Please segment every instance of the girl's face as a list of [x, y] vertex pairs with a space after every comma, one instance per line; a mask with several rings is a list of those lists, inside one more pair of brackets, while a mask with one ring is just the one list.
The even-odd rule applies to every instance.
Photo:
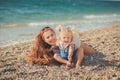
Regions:
[[60, 36], [60, 39], [63, 44], [67, 44], [71, 43], [72, 39], [72, 37], [71, 33], [67, 32], [63, 32]]
[[45, 41], [45, 42], [52, 46], [55, 46], [56, 44], [56, 34], [51, 30], [49, 30], [43, 33], [43, 37]]

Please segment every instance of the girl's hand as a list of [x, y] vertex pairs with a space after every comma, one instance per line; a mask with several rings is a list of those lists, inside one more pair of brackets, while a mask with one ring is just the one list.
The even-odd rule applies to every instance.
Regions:
[[68, 61], [72, 62], [72, 55], [68, 55]]
[[70, 61], [67, 61], [66, 66], [70, 67], [72, 65]]

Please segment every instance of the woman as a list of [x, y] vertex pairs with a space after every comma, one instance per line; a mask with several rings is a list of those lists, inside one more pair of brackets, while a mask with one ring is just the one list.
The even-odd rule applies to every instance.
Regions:
[[[49, 27], [46, 27], [44, 28], [40, 31], [36, 37], [36, 39], [35, 44], [31, 53], [28, 57], [27, 62], [30, 64], [42, 64], [40, 65], [45, 64], [49, 64], [53, 62], [54, 60], [54, 59], [60, 62], [65, 64], [70, 65], [68, 60], [66, 60], [60, 57], [58, 54], [54, 53], [54, 51], [52, 51], [57, 49], [56, 45], [56, 41], [57, 41], [56, 35], [53, 29]], [[77, 63], [77, 64], [81, 64], [84, 54], [84, 53], [88, 53], [93, 54], [96, 52], [86, 44], [85, 43], [81, 43], [81, 47], [80, 48], [79, 47], [76, 55], [76, 59], [80, 59], [79, 60]], [[77, 66], [79, 67], [76, 67], [77, 70], [80, 66]]]

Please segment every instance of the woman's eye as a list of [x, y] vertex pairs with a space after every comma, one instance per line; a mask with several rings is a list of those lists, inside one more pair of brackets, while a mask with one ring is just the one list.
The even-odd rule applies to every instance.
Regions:
[[49, 36], [46, 38], [49, 39]]

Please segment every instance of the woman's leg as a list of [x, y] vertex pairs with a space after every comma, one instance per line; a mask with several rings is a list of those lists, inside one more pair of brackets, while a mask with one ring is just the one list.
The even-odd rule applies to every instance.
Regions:
[[76, 69], [80, 69], [79, 68], [82, 62], [84, 55], [84, 53], [93, 54], [96, 52], [88, 45], [87, 44], [82, 42], [80, 47], [78, 49], [76, 57], [77, 58], [76, 63]]
[[81, 45], [84, 51], [84, 53], [90, 54], [94, 54], [95, 52], [90, 46], [85, 43], [81, 42]]
[[82, 47], [78, 48], [76, 56], [77, 60], [76, 61], [76, 69], [79, 69], [84, 56], [84, 52]]

